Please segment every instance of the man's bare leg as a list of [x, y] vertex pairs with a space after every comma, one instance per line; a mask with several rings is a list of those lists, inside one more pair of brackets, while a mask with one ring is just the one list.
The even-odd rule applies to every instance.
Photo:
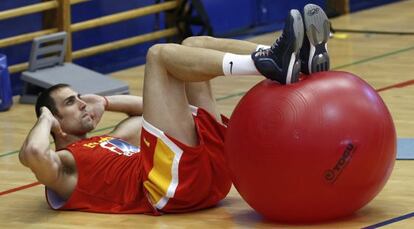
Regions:
[[198, 36], [194, 37], [188, 37], [181, 43], [186, 46], [197, 47], [215, 50], [237, 54], [247, 54], [249, 55], [258, 49], [258, 47], [271, 47], [269, 46], [261, 45], [251, 42], [243, 40], [230, 39], [222, 38], [217, 38], [209, 36]]
[[[196, 145], [197, 141], [193, 118], [188, 106], [189, 104], [186, 91], [186, 82], [204, 82], [218, 76], [224, 75], [223, 61], [226, 53], [215, 50], [185, 46], [174, 44], [159, 44], [151, 47], [148, 51], [144, 82], [144, 119], [158, 128], [181, 141], [190, 145]], [[199, 84], [194, 84], [194, 87], [207, 92], [201, 94], [191, 93], [190, 95], [191, 99], [198, 98], [199, 103], [194, 104], [205, 108], [214, 115], [216, 114], [213, 96], [208, 85]], [[255, 67], [250, 55], [240, 55], [239, 58], [249, 62], [250, 69], [242, 73], [250, 75], [253, 73], [260, 74]], [[202, 99], [207, 93], [209, 104]]]
[[[256, 50], [261, 47], [265, 48], [266, 46], [247, 41], [231, 39], [216, 38], [208, 36], [199, 36], [195, 37], [190, 37], [185, 39], [182, 43], [182, 45], [192, 47], [196, 47], [210, 49], [224, 52], [228, 52], [238, 54], [250, 54]], [[218, 113], [216, 105], [216, 101], [212, 90], [210, 81], [203, 82], [186, 82], [186, 92], [189, 103], [192, 105], [203, 108], [211, 114], [215, 116], [218, 121], [221, 122], [219, 113]]]
[[152, 47], [148, 50], [144, 82], [144, 119], [156, 127], [164, 131], [173, 137], [189, 145], [197, 145], [198, 141], [191, 112], [188, 106], [188, 100], [186, 95], [185, 86], [185, 81], [196, 82], [204, 81], [223, 74], [221, 65], [224, 53], [217, 51], [198, 48], [192, 48], [174, 44], [160, 44]]
[[186, 94], [188, 99], [189, 104], [193, 105], [194, 106], [202, 108], [208, 112], [215, 117], [217, 121], [221, 122], [220, 114], [217, 109], [216, 105], [216, 101], [213, 92], [211, 88], [211, 83], [209, 79], [208, 81], [200, 82], [186, 82], [185, 86], [186, 90]]
[[[144, 119], [165, 132], [181, 141], [190, 145], [197, 145], [197, 140], [193, 118], [188, 105], [188, 100], [185, 88], [185, 82], [199, 82], [206, 81], [221, 75], [232, 75], [230, 76], [261, 74], [282, 84], [291, 83], [298, 79], [297, 57], [303, 37], [303, 23], [300, 14], [297, 10], [291, 10], [287, 20], [283, 34], [270, 49], [257, 51], [249, 55], [237, 55], [210, 49], [191, 47], [174, 44], [161, 44], [153, 46], [148, 51], [144, 82]], [[254, 48], [250, 45], [249, 50]]]

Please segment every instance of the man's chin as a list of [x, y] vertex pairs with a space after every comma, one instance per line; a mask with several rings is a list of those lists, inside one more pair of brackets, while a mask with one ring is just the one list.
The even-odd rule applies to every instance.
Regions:
[[87, 135], [87, 134], [95, 129], [95, 127], [91, 126], [89, 126], [82, 129], [82, 130], [76, 133], [76, 135], [80, 136], [83, 135]]
[[87, 133], [95, 129], [97, 125], [92, 121], [92, 119], [88, 122], [84, 123], [83, 128], [86, 133]]
[[90, 132], [94, 130], [96, 127], [97, 126], [90, 125], [92, 126], [88, 126], [85, 131], [87, 132], [85, 134]]

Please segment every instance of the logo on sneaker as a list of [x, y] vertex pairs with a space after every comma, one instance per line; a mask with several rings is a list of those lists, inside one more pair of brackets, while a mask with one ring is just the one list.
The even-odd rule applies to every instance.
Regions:
[[233, 62], [231, 60], [229, 64], [230, 64], [230, 74], [232, 74]]
[[310, 16], [312, 16], [319, 13], [319, 8], [314, 8], [312, 9], [308, 11], [307, 10], [307, 15]]

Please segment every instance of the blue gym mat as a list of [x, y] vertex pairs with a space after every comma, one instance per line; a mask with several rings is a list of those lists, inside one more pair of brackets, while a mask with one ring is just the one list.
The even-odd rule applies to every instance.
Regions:
[[414, 159], [414, 138], [399, 138], [397, 141], [397, 159], [406, 160], [410, 160]]

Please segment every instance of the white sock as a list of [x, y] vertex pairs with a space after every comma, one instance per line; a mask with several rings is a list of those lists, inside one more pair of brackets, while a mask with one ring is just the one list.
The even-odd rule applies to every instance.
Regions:
[[268, 49], [272, 46], [264, 45], [259, 44], [256, 48], [256, 52], [257, 51], [260, 49]]
[[226, 53], [223, 58], [223, 61], [222, 66], [224, 75], [228, 76], [233, 75], [261, 75], [256, 68], [252, 59], [250, 55], [238, 55], [230, 53]]

